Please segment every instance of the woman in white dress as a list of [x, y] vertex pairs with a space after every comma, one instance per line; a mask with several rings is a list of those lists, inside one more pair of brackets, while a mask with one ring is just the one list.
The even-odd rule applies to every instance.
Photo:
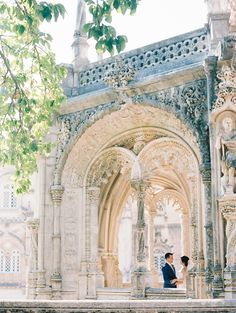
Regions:
[[174, 282], [178, 285], [176, 286], [180, 286], [180, 288], [186, 288], [186, 280], [188, 273], [188, 265], [189, 257], [185, 256], [182, 256], [181, 259], [181, 268], [179, 272], [178, 278], [172, 281], [174, 284]]

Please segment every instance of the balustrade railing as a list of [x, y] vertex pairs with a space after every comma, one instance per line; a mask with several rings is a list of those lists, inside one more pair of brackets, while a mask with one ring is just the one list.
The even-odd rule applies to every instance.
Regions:
[[79, 87], [84, 87], [102, 82], [103, 82], [104, 73], [111, 71], [116, 67], [117, 58], [121, 59], [124, 64], [138, 71], [167, 64], [167, 63], [174, 62], [198, 55], [206, 54], [208, 48], [207, 41], [207, 32], [206, 27], [198, 30], [155, 43], [141, 48], [124, 53], [112, 58], [108, 58], [98, 62], [92, 63], [84, 67], [78, 76], [79, 82]]

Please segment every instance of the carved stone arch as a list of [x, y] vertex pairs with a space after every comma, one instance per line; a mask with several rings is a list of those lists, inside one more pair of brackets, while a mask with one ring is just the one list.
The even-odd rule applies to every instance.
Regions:
[[88, 167], [87, 171], [85, 175], [84, 186], [99, 186], [103, 183], [107, 183], [110, 176], [114, 173], [119, 173], [123, 174], [131, 171], [133, 164], [135, 165], [136, 173], [139, 177], [141, 174], [140, 167], [137, 161], [136, 155], [131, 151], [125, 148], [121, 147], [112, 147], [101, 151], [95, 158]]
[[153, 141], [148, 144], [140, 153], [138, 157], [139, 161], [142, 166], [144, 179], [149, 179], [154, 176], [160, 176], [159, 180], [161, 180], [161, 173], [163, 172], [166, 177], [170, 176], [178, 185], [179, 183], [179, 189], [187, 196], [190, 192], [190, 185], [189, 180], [194, 176], [199, 178], [199, 169], [198, 171], [199, 160], [193, 150], [186, 144], [177, 139], [168, 137], [164, 137]]
[[[191, 144], [192, 149], [198, 157], [198, 159], [201, 159], [201, 154], [197, 140], [191, 129], [183, 122], [172, 114], [161, 109], [142, 105], [130, 105], [129, 107], [106, 115], [91, 126], [78, 139], [70, 153], [65, 155], [66, 161], [62, 164], [61, 162], [60, 169], [56, 167], [56, 171], [59, 176], [62, 175], [62, 178], [57, 178], [62, 181], [64, 186], [68, 185], [73, 186], [82, 186], [84, 181], [85, 173], [84, 169], [87, 169], [91, 161], [91, 157], [100, 153], [102, 146], [104, 149], [115, 136], [119, 136], [132, 129], [136, 129], [144, 127], [154, 127], [162, 131], [167, 131], [175, 136], [179, 138], [185, 138], [185, 141]], [[73, 164], [80, 164], [80, 169], [76, 168]], [[169, 122], [167, 127], [166, 123], [167, 119]]]
[[186, 199], [178, 191], [171, 189], [166, 189], [159, 192], [153, 197], [153, 201], [157, 202], [156, 203], [163, 200], [165, 198], [171, 198], [175, 200], [179, 203], [179, 210], [183, 213], [188, 213], [189, 209], [189, 203], [187, 203]]

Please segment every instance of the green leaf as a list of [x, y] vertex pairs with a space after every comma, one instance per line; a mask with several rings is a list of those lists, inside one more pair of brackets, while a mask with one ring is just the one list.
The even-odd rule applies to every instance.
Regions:
[[25, 26], [21, 24], [18, 24], [14, 26], [15, 31], [19, 33], [21, 36], [25, 31]]
[[120, 5], [120, 0], [114, 0], [113, 3], [114, 8], [115, 8], [117, 11]]

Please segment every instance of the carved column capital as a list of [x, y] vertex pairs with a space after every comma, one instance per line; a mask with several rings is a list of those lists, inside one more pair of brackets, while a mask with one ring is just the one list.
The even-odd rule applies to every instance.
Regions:
[[131, 187], [139, 194], [144, 195], [145, 193], [145, 192], [150, 185], [148, 182], [141, 180], [131, 180]]
[[30, 231], [35, 232], [37, 233], [38, 231], [39, 226], [40, 222], [38, 218], [28, 218], [26, 224], [27, 222], [27, 227], [28, 227]]
[[99, 201], [100, 192], [100, 188], [95, 186], [92, 186], [87, 188], [87, 193], [88, 199], [90, 204], [95, 203], [97, 203], [98, 199]]
[[50, 189], [50, 193], [53, 201], [55, 203], [60, 203], [62, 199], [62, 196], [64, 191], [64, 187], [60, 185], [52, 185]]
[[210, 183], [211, 181], [211, 166], [208, 162], [207, 164], [201, 164], [200, 167], [200, 172], [202, 176], [202, 180], [204, 184], [206, 183]]
[[222, 214], [226, 220], [236, 220], [236, 199], [232, 200], [219, 200], [219, 207]]

